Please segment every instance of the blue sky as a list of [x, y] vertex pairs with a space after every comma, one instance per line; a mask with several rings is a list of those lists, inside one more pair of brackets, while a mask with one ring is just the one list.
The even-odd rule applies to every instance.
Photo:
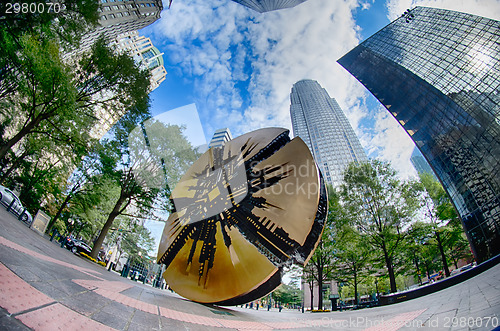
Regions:
[[183, 118], [188, 126], [192, 123], [203, 127], [190, 134], [192, 139], [209, 141], [215, 129], [229, 127], [234, 137], [262, 127], [278, 126], [291, 129], [289, 95], [293, 84], [300, 79], [316, 79], [342, 107], [369, 157], [390, 161], [403, 178], [417, 175], [409, 160], [414, 144], [399, 125], [368, 91], [335, 61], [361, 42], [402, 14], [406, 9], [421, 5], [461, 11], [500, 20], [500, 0], [389, 0], [385, 1], [361, 0], [309, 0], [293, 8], [259, 14], [230, 0], [174, 0], [170, 10], [165, 0], [161, 19], [138, 33], [152, 39], [153, 44], [162, 52], [167, 73], [166, 80], [151, 94], [153, 115], [194, 103], [200, 118], [187, 111]]

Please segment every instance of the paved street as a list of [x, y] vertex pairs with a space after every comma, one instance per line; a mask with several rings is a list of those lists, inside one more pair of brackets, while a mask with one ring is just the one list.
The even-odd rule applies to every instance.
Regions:
[[398, 304], [354, 311], [322, 313], [304, 313], [288, 310], [279, 311], [255, 310], [238, 307], [221, 307], [197, 304], [184, 299], [169, 291], [156, 289], [121, 277], [117, 274], [74, 254], [58, 245], [43, 238], [6, 212], [4, 208], [0, 208], [0, 330], [52, 330], [74, 328], [85, 330], [220, 330], [281, 330], [288, 329], [303, 330], [320, 329], [343, 330], [491, 330], [500, 324], [500, 264], [469, 280], [433, 294]]

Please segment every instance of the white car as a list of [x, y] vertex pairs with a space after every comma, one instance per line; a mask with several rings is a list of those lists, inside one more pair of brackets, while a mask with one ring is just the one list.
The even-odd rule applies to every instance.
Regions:
[[32, 216], [25, 208], [22, 204], [19, 199], [12, 191], [5, 187], [0, 185], [0, 204], [4, 205], [8, 210], [19, 218], [19, 219], [28, 224], [31, 224], [32, 220]]

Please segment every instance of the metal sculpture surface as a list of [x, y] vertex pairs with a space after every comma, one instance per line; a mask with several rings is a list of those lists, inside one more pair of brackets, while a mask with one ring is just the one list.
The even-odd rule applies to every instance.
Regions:
[[172, 196], [176, 211], [168, 218], [159, 247], [158, 262], [166, 265], [164, 277], [173, 290], [185, 297], [197, 302], [233, 305], [244, 303], [262, 297], [277, 287], [281, 281], [281, 268], [286, 264], [294, 263], [305, 264], [312, 254], [321, 236], [327, 211], [327, 195], [321, 175], [306, 144], [299, 138], [290, 139], [288, 130], [276, 127], [254, 131], [233, 139], [220, 148], [211, 148], [199, 158], [182, 178], [173, 191]]

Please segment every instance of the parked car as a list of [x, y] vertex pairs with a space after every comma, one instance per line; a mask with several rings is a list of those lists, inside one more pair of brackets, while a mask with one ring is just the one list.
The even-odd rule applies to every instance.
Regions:
[[22, 204], [20, 200], [12, 191], [5, 187], [0, 185], [0, 204], [4, 205], [12, 213], [18, 217], [19, 219], [28, 224], [31, 224], [32, 220], [32, 216], [25, 208]]
[[84, 242], [82, 240], [74, 239], [69, 237], [67, 238], [66, 239], [66, 247], [74, 253], [85, 253], [88, 255], [90, 255], [92, 249]]
[[460, 272], [462, 272], [470, 269], [474, 267], [475, 267], [474, 263], [470, 263], [470, 264], [464, 266], [460, 268]]

